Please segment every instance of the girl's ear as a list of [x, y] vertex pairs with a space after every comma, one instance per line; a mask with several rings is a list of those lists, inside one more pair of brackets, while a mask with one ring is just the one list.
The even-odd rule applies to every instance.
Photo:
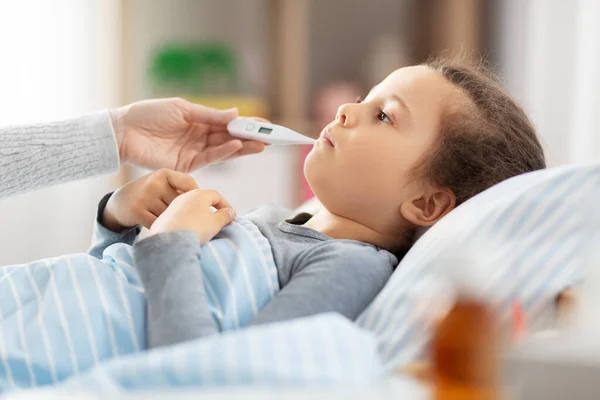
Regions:
[[430, 226], [434, 224], [451, 210], [455, 208], [456, 202], [456, 198], [453, 192], [447, 189], [441, 189], [437, 188], [421, 196], [405, 202], [401, 204], [400, 211], [402, 216], [411, 223], [417, 226]]

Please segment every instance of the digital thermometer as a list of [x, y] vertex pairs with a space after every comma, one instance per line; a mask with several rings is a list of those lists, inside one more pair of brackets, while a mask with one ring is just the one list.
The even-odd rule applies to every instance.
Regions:
[[310, 138], [283, 126], [269, 123], [250, 118], [239, 117], [228, 123], [227, 128], [231, 135], [238, 138], [258, 141], [275, 145], [311, 144], [315, 143], [315, 139]]

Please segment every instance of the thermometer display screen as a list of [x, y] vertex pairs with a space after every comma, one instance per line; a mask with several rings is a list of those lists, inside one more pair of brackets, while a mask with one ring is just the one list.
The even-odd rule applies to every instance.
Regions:
[[260, 133], [267, 134], [271, 134], [272, 130], [271, 128], [261, 127], [260, 127], [258, 131]]

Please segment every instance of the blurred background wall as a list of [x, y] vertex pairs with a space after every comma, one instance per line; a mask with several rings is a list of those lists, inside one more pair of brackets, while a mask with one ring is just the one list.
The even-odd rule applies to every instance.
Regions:
[[[217, 107], [238, 106], [242, 114], [263, 116], [311, 135], [317, 135], [341, 103], [355, 100], [395, 68], [420, 62], [430, 55], [443, 51], [475, 58], [481, 55], [493, 64], [511, 93], [523, 104], [537, 126], [545, 144], [550, 165], [592, 160], [600, 154], [599, 128], [600, 94], [600, 2], [591, 0], [111, 0], [24, 0], [0, 2], [0, 125], [59, 119], [155, 96], [181, 96]], [[126, 166], [118, 176], [96, 178], [31, 193], [0, 202], [0, 265], [87, 250], [96, 203], [103, 194], [148, 171]], [[293, 208], [311, 195], [302, 178], [302, 162], [308, 148], [270, 147], [264, 154], [209, 167], [194, 173], [201, 187], [218, 189], [239, 211], [269, 202]]]
[[550, 165], [596, 160], [600, 155], [600, 20], [600, 2], [594, 0], [556, 1], [532, 0], [505, 0], [492, 3], [488, 36], [492, 59], [510, 92], [522, 103], [534, 122], [546, 145], [546, 153]]
[[[0, 126], [61, 119], [120, 104], [120, 32], [116, 29], [120, 24], [118, 20], [119, 1], [113, 0], [21, 0], [0, 2]], [[94, 209], [100, 196], [114, 185], [114, 177], [101, 177], [37, 191], [0, 201], [0, 266], [39, 258], [84, 250], [89, 246]]]

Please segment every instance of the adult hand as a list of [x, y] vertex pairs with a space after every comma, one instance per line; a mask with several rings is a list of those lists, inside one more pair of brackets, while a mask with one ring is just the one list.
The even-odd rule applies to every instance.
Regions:
[[[155, 234], [179, 230], [191, 230], [197, 232], [201, 244], [207, 243], [225, 227], [235, 219], [236, 213], [229, 203], [216, 191], [195, 189], [182, 194], [176, 197], [166, 209], [156, 220], [152, 225], [150, 229], [150, 235]], [[212, 211], [211, 207], [215, 208], [217, 211]]]
[[218, 110], [201, 105], [195, 104], [180, 98], [171, 98], [141, 101], [110, 111], [122, 163], [128, 162], [151, 169], [167, 168], [183, 172], [189, 172], [209, 164], [226, 160], [240, 156], [262, 152], [265, 147], [264, 143], [236, 139], [227, 132], [226, 124], [237, 116], [237, 109]]

